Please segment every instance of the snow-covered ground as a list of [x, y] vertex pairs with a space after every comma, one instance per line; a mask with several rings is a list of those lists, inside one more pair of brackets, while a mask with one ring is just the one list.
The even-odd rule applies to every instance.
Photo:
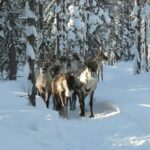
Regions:
[[79, 108], [75, 111], [69, 111], [69, 118], [68, 120], [60, 118], [57, 113], [51, 109], [46, 109], [40, 97], [37, 97], [37, 108], [28, 105], [27, 96], [24, 92], [23, 82], [21, 80], [17, 81], [0, 81], [0, 150], [57, 150], [59, 149], [64, 150], [135, 150], [149, 150], [150, 144], [150, 116], [149, 118], [150, 110], [150, 74], [146, 73], [139, 75], [132, 75], [132, 62], [123, 63], [118, 63], [114, 66], [104, 66], [104, 81], [100, 82], [96, 90], [94, 101], [95, 118], [89, 118], [89, 107], [87, 101], [86, 112], [86, 117], [79, 117]]

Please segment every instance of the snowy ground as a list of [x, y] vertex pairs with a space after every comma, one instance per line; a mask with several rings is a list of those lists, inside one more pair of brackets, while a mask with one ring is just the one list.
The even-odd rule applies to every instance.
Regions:
[[132, 62], [129, 63], [119, 63], [112, 67], [106, 66], [104, 68], [104, 81], [99, 83], [95, 95], [94, 108], [95, 114], [95, 118], [89, 118], [89, 108], [87, 102], [86, 111], [86, 117], [79, 117], [79, 108], [73, 112], [69, 111], [69, 120], [66, 120], [59, 117], [57, 113], [51, 109], [46, 109], [40, 97], [37, 97], [37, 107], [35, 108], [28, 105], [26, 93], [23, 93], [23, 81], [0, 81], [0, 150], [25, 150], [29, 149], [36, 150], [59, 150], [57, 149], [66, 150], [110, 150], [149, 150], [150, 144], [150, 116], [149, 118], [150, 110], [150, 74], [148, 73], [134, 76], [132, 73]]

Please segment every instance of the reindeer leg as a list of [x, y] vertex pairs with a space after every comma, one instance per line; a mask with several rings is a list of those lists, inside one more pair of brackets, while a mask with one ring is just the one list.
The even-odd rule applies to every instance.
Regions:
[[36, 93], [38, 96], [42, 96], [41, 95], [40, 91], [36, 88]]
[[57, 95], [53, 95], [53, 109], [57, 111], [58, 110], [60, 109], [59, 98]]
[[67, 110], [68, 102], [68, 98], [66, 97], [64, 92], [62, 92], [60, 98], [61, 98], [62, 108], [63, 113], [62, 111], [63, 114], [63, 117], [66, 118], [68, 118]]
[[79, 103], [80, 101], [80, 112], [81, 110], [80, 115], [81, 116], [85, 116], [85, 107], [84, 98], [85, 98], [83, 93], [81, 93], [80, 99]]
[[64, 118], [67, 118], [68, 120], [68, 114], [67, 107], [68, 109], [67, 105], [68, 107], [67, 103], [66, 103], [63, 108], [64, 108]]
[[99, 82], [100, 71], [98, 69], [97, 73], [98, 79]]
[[42, 93], [40, 94], [44, 102], [45, 102], [45, 93]]
[[44, 100], [47, 108], [49, 108], [49, 99], [50, 95], [48, 94], [50, 94], [48, 90], [45, 91], [45, 96]]
[[52, 96], [53, 108], [55, 111], [56, 109], [56, 98], [53, 94]]
[[69, 102], [70, 110], [73, 110], [73, 101], [72, 96], [70, 99], [69, 97]]
[[93, 101], [94, 91], [92, 91], [92, 93], [90, 95], [90, 109], [91, 115], [88, 117], [91, 117], [89, 118], [94, 117], [93, 110]]
[[51, 94], [52, 93], [48, 92], [48, 96], [46, 102], [46, 107], [49, 108], [49, 100], [51, 96]]
[[76, 108], [76, 101], [77, 97], [76, 96], [76, 92], [73, 92], [72, 97], [72, 110], [75, 110]]
[[76, 94], [77, 93], [73, 92], [72, 97], [68, 100], [70, 100], [70, 110], [75, 110], [76, 108]]
[[103, 64], [100, 69], [101, 73], [101, 78], [103, 82]]

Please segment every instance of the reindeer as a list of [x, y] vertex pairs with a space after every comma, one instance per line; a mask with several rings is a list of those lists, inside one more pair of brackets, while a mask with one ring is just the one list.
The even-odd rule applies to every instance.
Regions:
[[103, 81], [103, 64], [107, 62], [109, 59], [107, 56], [105, 56], [104, 52], [101, 51], [96, 58], [93, 59], [97, 62], [98, 66], [97, 74], [98, 76], [98, 82], [99, 80], [100, 73], [101, 73], [101, 77]]
[[76, 74], [76, 84], [75, 93], [73, 94], [77, 94], [79, 98], [80, 108], [80, 116], [85, 116], [85, 101], [84, 103], [86, 96], [88, 96], [89, 94], [90, 98], [90, 110], [91, 114], [90, 117], [94, 117], [93, 110], [93, 100], [94, 92], [97, 86], [97, 73], [96, 75], [98, 67], [98, 66], [96, 61], [90, 61], [86, 63], [86, 67], [82, 70]]
[[39, 71], [37, 73], [36, 82], [36, 86], [38, 94], [39, 95], [42, 97], [45, 103], [47, 108], [49, 108], [49, 101], [51, 94], [51, 85], [52, 77], [50, 73], [50, 68], [49, 64], [44, 62], [40, 67]]
[[52, 86], [51, 84], [53, 99], [54, 108], [58, 111], [59, 111], [60, 116], [62, 116], [66, 118], [68, 118], [67, 112], [68, 100], [71, 96], [73, 91], [75, 88], [76, 83], [75, 82], [75, 78], [72, 74], [68, 73], [64, 73], [57, 75], [52, 81]]
[[58, 63], [53, 64], [52, 70], [53, 72], [53, 76], [55, 76], [60, 73], [74, 73], [76, 72], [83, 67], [83, 63], [81, 61], [79, 57], [76, 53], [71, 54], [73, 55], [69, 55], [69, 57], [63, 56], [61, 56], [57, 62]]
[[[80, 56], [79, 58], [78, 54], [74, 53], [72, 55], [71, 53], [68, 57], [64, 56], [58, 57], [60, 58], [56, 61], [55, 59], [55, 62], [57, 62], [57, 63], [53, 63], [52, 68], [52, 77], [54, 78], [60, 74], [64, 74], [71, 73], [75, 74], [77, 71], [83, 67], [83, 63], [81, 61]], [[73, 94], [70, 98], [69, 96], [70, 110], [75, 110], [75, 106], [74, 101], [73, 99], [76, 99], [71, 97], [75, 97], [74, 96]], [[54, 102], [54, 109], [56, 109], [56, 105], [55, 107], [56, 104]], [[56, 102], [56, 100], [53, 101]]]

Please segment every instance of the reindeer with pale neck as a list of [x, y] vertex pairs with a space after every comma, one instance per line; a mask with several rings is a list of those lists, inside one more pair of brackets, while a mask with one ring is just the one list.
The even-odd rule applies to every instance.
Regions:
[[93, 100], [94, 92], [97, 86], [97, 74], [96, 76], [98, 66], [96, 62], [94, 61], [90, 61], [88, 62], [87, 62], [85, 67], [82, 71], [77, 73], [76, 76], [76, 83], [75, 94], [77, 94], [79, 99], [80, 107], [80, 116], [85, 116], [85, 100], [86, 96], [88, 96], [89, 94], [90, 100], [90, 110], [91, 114], [90, 117], [94, 117], [93, 108]]

